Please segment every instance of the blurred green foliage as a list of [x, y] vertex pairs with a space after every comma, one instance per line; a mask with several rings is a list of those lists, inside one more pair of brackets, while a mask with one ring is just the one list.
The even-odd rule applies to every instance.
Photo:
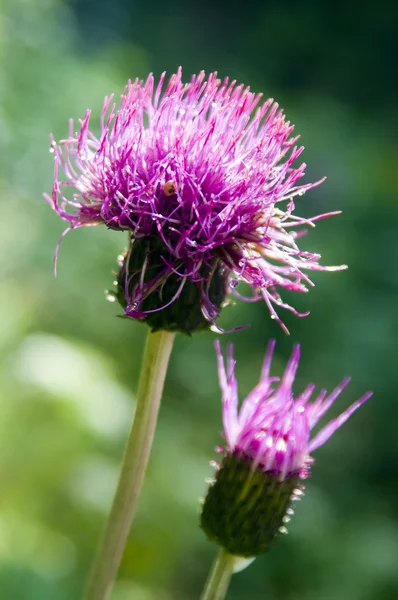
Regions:
[[[1, 600], [78, 600], [110, 502], [132, 414], [145, 327], [115, 317], [121, 310], [104, 300], [104, 290], [111, 286], [117, 256], [126, 243], [125, 235], [99, 228], [76, 231], [61, 244], [58, 279], [52, 278], [52, 253], [64, 226], [40, 196], [52, 186], [52, 163], [47, 136], [51, 130], [57, 138], [66, 135], [68, 117], [81, 117], [89, 106], [98, 116], [105, 94], [120, 93], [127, 79], [182, 66], [187, 77], [202, 68], [234, 77], [279, 100], [302, 137], [310, 180], [328, 175], [327, 182], [298, 201], [298, 213], [308, 215], [341, 208], [344, 215], [324, 221], [304, 241], [308, 249], [322, 252], [325, 264], [349, 263], [350, 269], [344, 273], [314, 275], [318, 286], [307, 295], [291, 299], [299, 309], [311, 309], [311, 316], [305, 319], [282, 315], [292, 334], [288, 339], [270, 319], [265, 305], [236, 305], [226, 311], [221, 323], [227, 328], [250, 322], [251, 327], [223, 338], [235, 343], [241, 395], [255, 384], [268, 337], [278, 338], [275, 372], [280, 371], [296, 339], [302, 343], [302, 360], [296, 387], [297, 391], [310, 381], [330, 389], [348, 372], [354, 380], [341, 398], [336, 412], [370, 388], [376, 396], [319, 452], [306, 497], [297, 508], [290, 535], [233, 580], [229, 599], [278, 600], [392, 600], [398, 597], [397, 463], [396, 423], [398, 246], [397, 159], [396, 6], [359, 2], [272, 2], [257, 0], [240, 3], [182, 1], [139, 3], [126, 0], [63, 3], [59, 0], [8, 0], [0, 6], [0, 135], [1, 151], [0, 287], [0, 596]], [[138, 513], [112, 600], [185, 600], [198, 598], [215, 550], [198, 528], [199, 499], [204, 493], [221, 427], [219, 394], [213, 348], [213, 333], [176, 339], [154, 449]]]

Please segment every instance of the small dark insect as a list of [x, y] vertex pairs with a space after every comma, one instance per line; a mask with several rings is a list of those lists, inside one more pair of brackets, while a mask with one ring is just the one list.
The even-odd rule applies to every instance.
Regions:
[[175, 194], [176, 192], [176, 188], [174, 182], [171, 180], [170, 180], [166, 182], [163, 187], [163, 191], [166, 196], [171, 196]]

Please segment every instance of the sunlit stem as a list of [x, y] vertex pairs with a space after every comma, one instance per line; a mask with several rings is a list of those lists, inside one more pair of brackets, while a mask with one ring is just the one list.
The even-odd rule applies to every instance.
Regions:
[[162, 331], [148, 334], [144, 354], [136, 402], [136, 409], [132, 427], [126, 448], [118, 484], [110, 513], [86, 589], [85, 600], [107, 600], [110, 595], [119, 567], [140, 494], [153, 440], [164, 382], [175, 333]]
[[236, 558], [232, 555], [228, 553], [222, 548], [214, 562], [205, 585], [205, 587], [200, 600], [224, 600], [227, 592], [230, 580], [234, 571], [234, 567]]

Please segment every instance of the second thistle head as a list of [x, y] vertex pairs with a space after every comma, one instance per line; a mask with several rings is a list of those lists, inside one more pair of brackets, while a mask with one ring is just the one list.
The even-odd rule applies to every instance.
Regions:
[[55, 173], [52, 194], [48, 199], [57, 213], [68, 222], [70, 229], [102, 223], [111, 229], [129, 231], [129, 246], [119, 275], [117, 297], [129, 317], [145, 321], [154, 329], [168, 329], [188, 332], [214, 324], [228, 295], [242, 296], [235, 290], [239, 280], [248, 283], [254, 292], [250, 300], [264, 299], [273, 318], [279, 321], [275, 305], [295, 311], [280, 298], [279, 291], [283, 289], [305, 292], [313, 284], [305, 271], [344, 268], [319, 266], [320, 255], [299, 250], [297, 240], [304, 226], [312, 226], [323, 215], [304, 220], [295, 214], [294, 199], [319, 183], [300, 184], [306, 164], [296, 162], [303, 150], [278, 104], [271, 99], [262, 102], [262, 96], [235, 82], [202, 72], [183, 84], [181, 69], [165, 84], [165, 73], [156, 86], [152, 74], [144, 81], [128, 82], [117, 109], [110, 96], [104, 101], [99, 136], [92, 132], [88, 110], [76, 133], [72, 121], [67, 139], [51, 143], [55, 159]]
[[297, 398], [293, 397], [292, 387], [299, 361], [299, 345], [295, 347], [281, 381], [270, 375], [270, 371], [274, 342], [270, 342], [266, 356], [260, 381], [238, 409], [238, 397], [237, 382], [234, 375], [234, 362], [231, 348], [226, 370], [218, 343], [219, 378], [222, 392], [224, 433], [226, 445], [214, 482], [210, 486], [202, 508], [201, 525], [209, 539], [214, 541], [231, 554], [243, 557], [253, 557], [268, 550], [277, 534], [287, 532], [286, 525], [293, 513], [292, 502], [303, 495], [304, 481], [309, 475], [313, 460], [311, 453], [325, 443], [329, 438], [372, 394], [367, 393], [335, 419], [331, 421], [311, 439], [311, 431], [325, 414], [348, 383], [346, 378], [329, 396], [324, 389], [313, 402], [309, 402], [315, 386], [309, 385]]

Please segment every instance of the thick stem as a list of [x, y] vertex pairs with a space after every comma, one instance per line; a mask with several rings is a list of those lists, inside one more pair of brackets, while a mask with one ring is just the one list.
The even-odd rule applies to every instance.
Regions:
[[166, 372], [175, 334], [164, 331], [154, 333], [149, 333], [146, 343], [136, 401], [136, 409], [132, 427], [126, 448], [117, 488], [103, 537], [99, 547], [85, 593], [85, 600], [108, 600], [116, 577], [136, 508], [144, 477], [152, 445]]
[[201, 598], [201, 600], [224, 600], [228, 589], [229, 583], [233, 573], [235, 558], [234, 556], [228, 553], [223, 549], [221, 549], [214, 562], [204, 588]]

